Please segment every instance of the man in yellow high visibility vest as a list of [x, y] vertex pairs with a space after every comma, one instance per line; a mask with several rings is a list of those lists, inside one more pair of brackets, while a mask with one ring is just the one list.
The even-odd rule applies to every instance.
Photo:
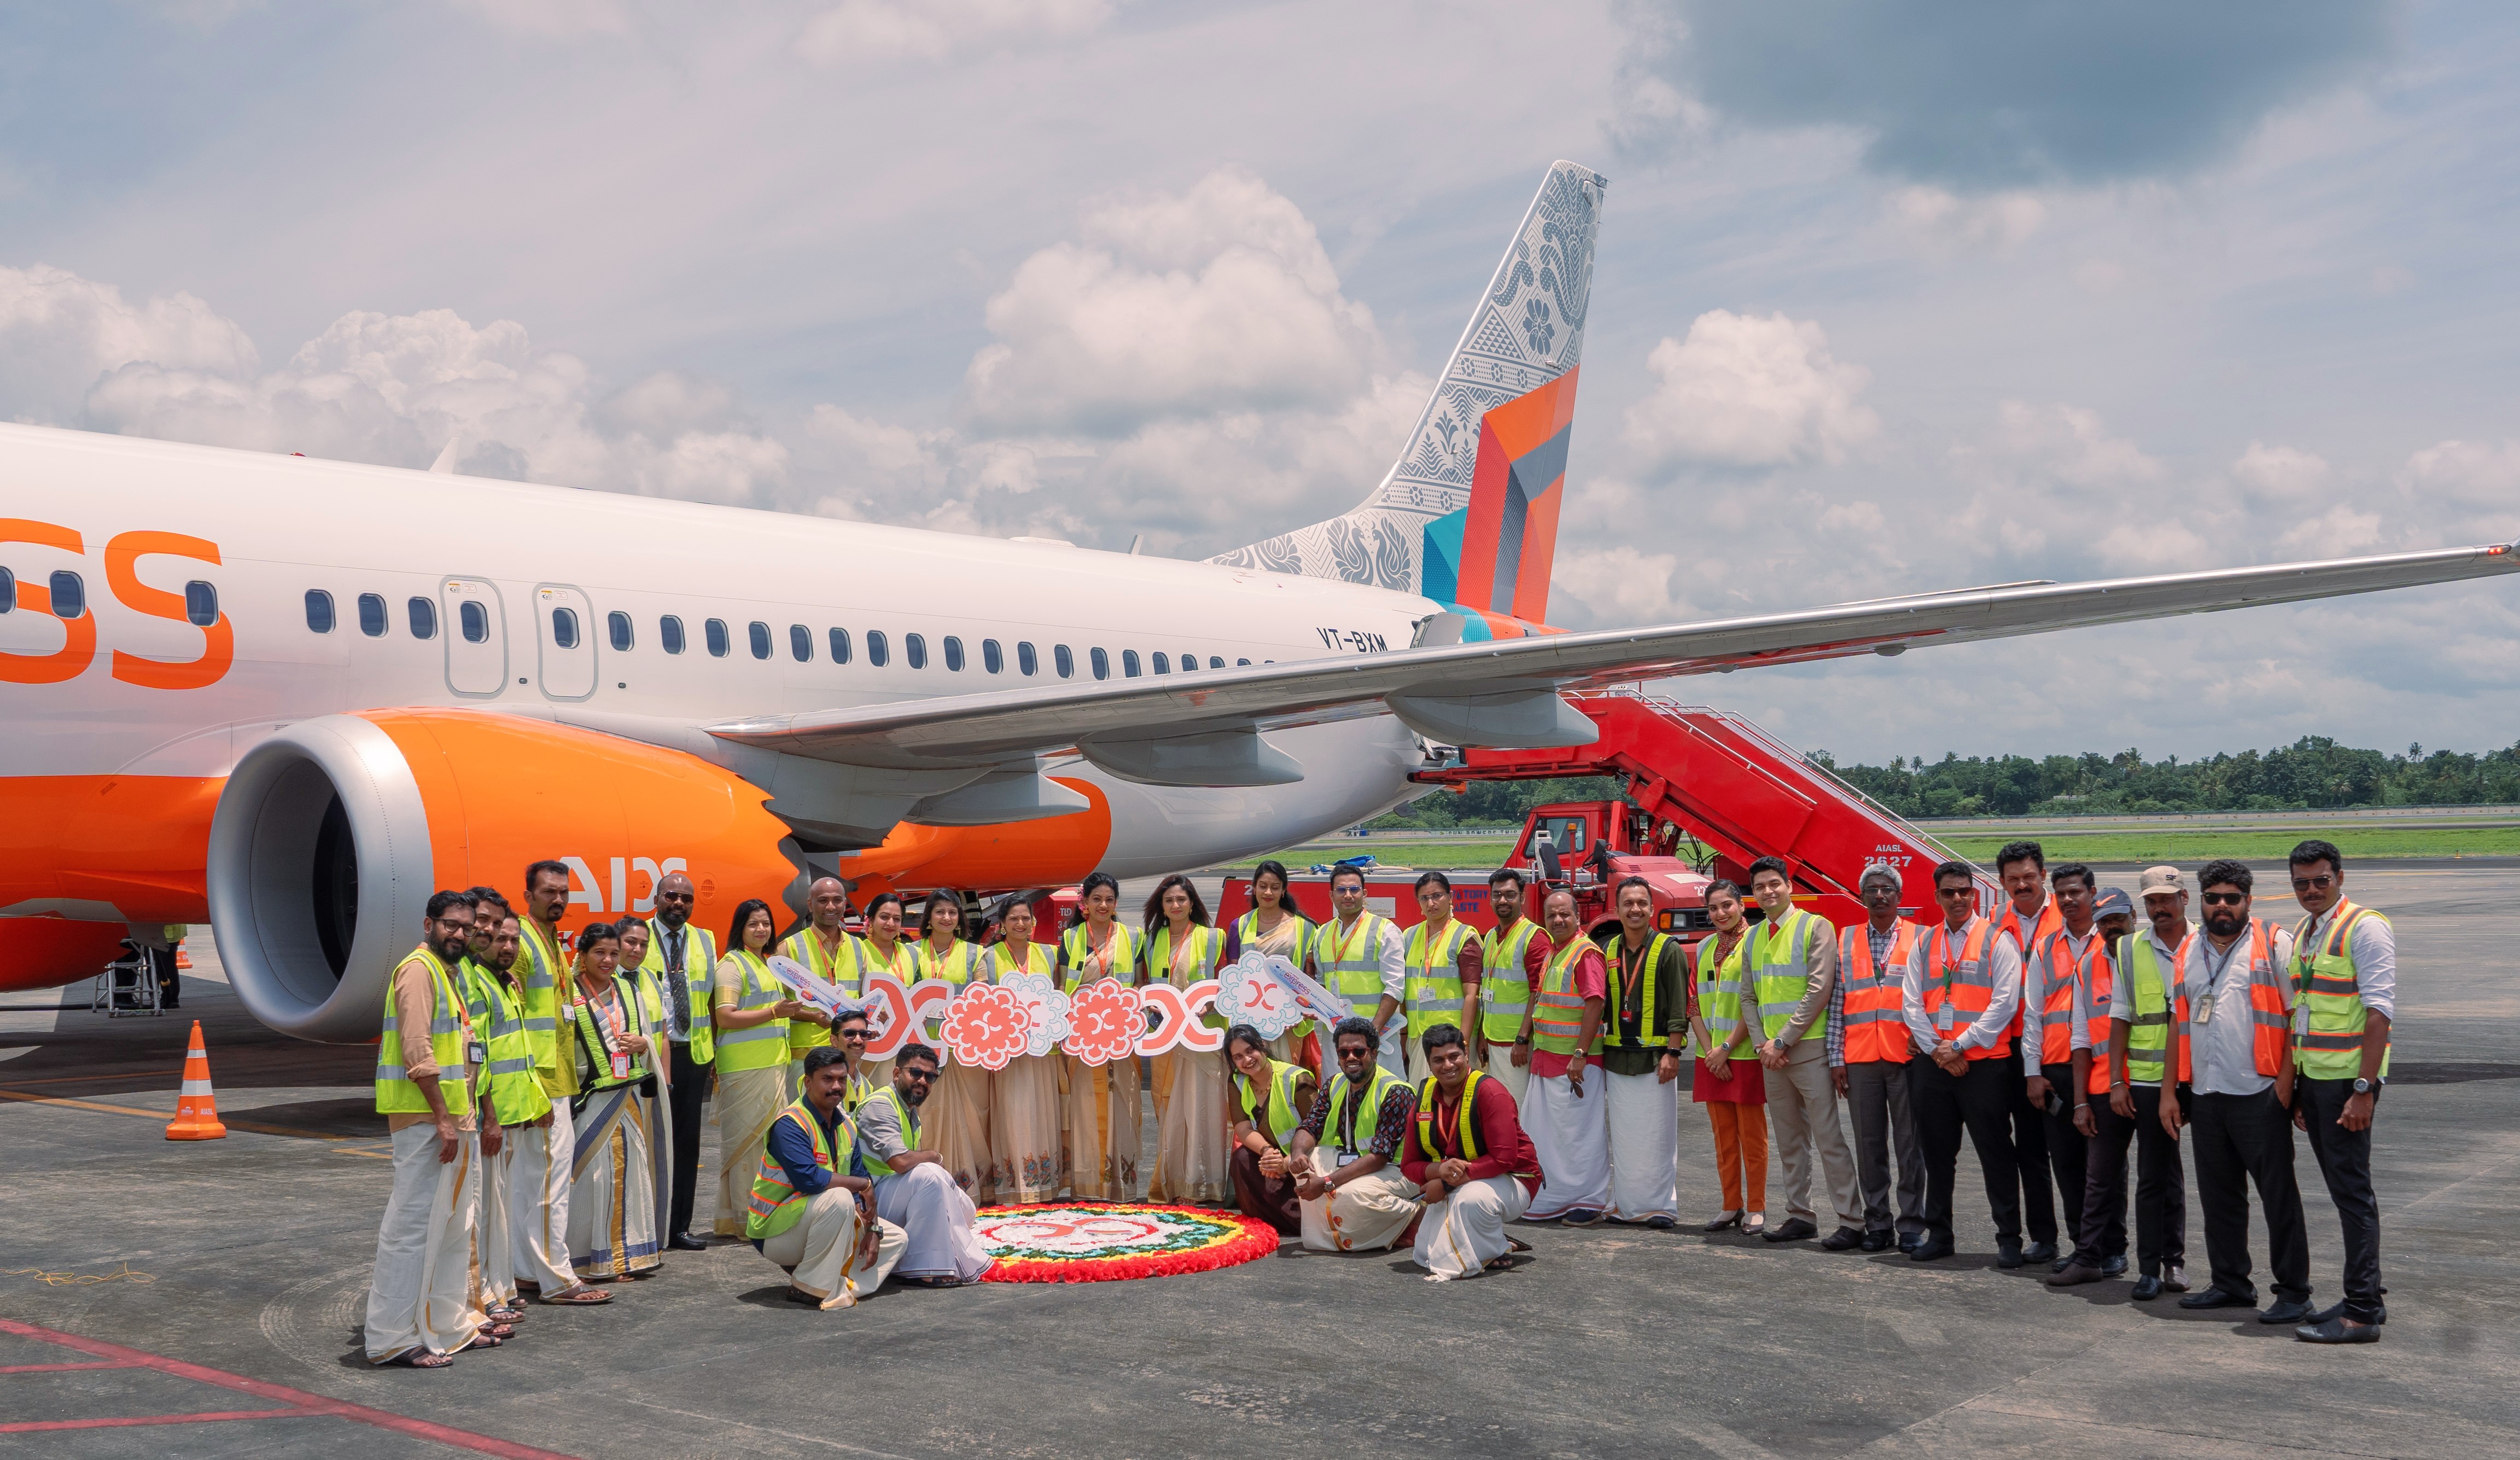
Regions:
[[1453, 916], [1453, 889], [1444, 872], [1429, 870], [1418, 874], [1414, 891], [1423, 919], [1408, 933], [1405, 943], [1405, 1059], [1413, 1084], [1421, 1084], [1430, 1075], [1421, 1043], [1425, 1033], [1438, 1025], [1447, 1024], [1465, 1031], [1475, 1028], [1481, 994], [1481, 946], [1475, 930]]
[[1330, 883], [1334, 919], [1324, 926], [1314, 949], [1321, 983], [1349, 1002], [1358, 1015], [1372, 1019], [1379, 1042], [1378, 1061], [1395, 1076], [1405, 1078], [1404, 1028], [1401, 1012], [1406, 991], [1405, 939], [1387, 918], [1368, 910], [1365, 873], [1352, 865], [1333, 870]]
[[694, 882], [685, 872], [674, 871], [659, 879], [654, 892], [655, 917], [645, 963], [661, 995], [666, 1051], [667, 1094], [671, 1141], [665, 1240], [669, 1249], [699, 1250], [705, 1245], [688, 1233], [696, 1202], [702, 1107], [715, 1076], [711, 998], [717, 955], [708, 931], [690, 924], [696, 903]]
[[1864, 1241], [1866, 1217], [1854, 1158], [1837, 1114], [1835, 1084], [1827, 1059], [1827, 1015], [1836, 979], [1836, 937], [1825, 920], [1793, 907], [1790, 872], [1782, 860], [1767, 856], [1750, 864], [1751, 893], [1767, 917], [1748, 934], [1746, 973], [1756, 998], [1757, 1049], [1763, 1069], [1775, 1148], [1783, 1169], [1787, 1220], [1761, 1235], [1771, 1243], [1820, 1236], [1812, 1195], [1812, 1169], [1816, 1153], [1837, 1222], [1821, 1244], [1831, 1251], [1855, 1250]]
[[473, 1230], [477, 1215], [479, 1147], [473, 1091], [488, 1053], [472, 1020], [454, 972], [467, 952], [475, 905], [468, 893], [439, 891], [427, 901], [424, 942], [395, 969], [386, 995], [375, 1080], [377, 1109], [386, 1118], [392, 1138], [394, 1185], [381, 1225], [366, 1310], [365, 1343], [369, 1362], [433, 1369], [450, 1363], [452, 1354], [484, 1339], [505, 1338], [505, 1325], [492, 1327], [473, 1301]]
[[2298, 1069], [2292, 1117], [2306, 1133], [2342, 1224], [2345, 1253], [2343, 1301], [2314, 1314], [2296, 1333], [2304, 1341], [2325, 1344], [2376, 1343], [2386, 1315], [2379, 1262], [2379, 1217], [2369, 1162], [2376, 1100], [2387, 1076], [2397, 970], [2393, 929], [2386, 917], [2346, 899], [2341, 853], [2331, 842], [2311, 839], [2296, 846], [2288, 858], [2291, 885], [2307, 918], [2296, 935], [2293, 958], [2296, 1009], [2291, 1035]]

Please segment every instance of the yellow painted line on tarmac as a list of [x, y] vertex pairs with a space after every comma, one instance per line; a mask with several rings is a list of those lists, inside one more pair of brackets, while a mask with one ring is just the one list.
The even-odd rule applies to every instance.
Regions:
[[[164, 1122], [173, 1120], [173, 1113], [79, 1099], [37, 1094], [22, 1090], [0, 1087], [0, 1099]], [[346, 1142], [361, 1138], [309, 1130], [301, 1128], [268, 1125], [221, 1116], [222, 1124], [233, 1129], [329, 1142]], [[353, 1150], [352, 1154], [375, 1154]]]

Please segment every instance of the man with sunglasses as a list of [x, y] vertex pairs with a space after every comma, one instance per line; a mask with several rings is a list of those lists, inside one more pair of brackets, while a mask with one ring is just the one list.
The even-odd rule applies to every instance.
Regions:
[[[2252, 874], [2246, 864], [2228, 859], [2209, 863], [2199, 873], [2203, 927], [2180, 959], [2179, 989], [2187, 1008], [2170, 1023], [2170, 1058], [2175, 1064], [2183, 1045], [2191, 1057], [2191, 1110], [2196, 1174], [2211, 1274], [2210, 1286], [2180, 1299], [2182, 1309], [2257, 1305], [2249, 1246], [2249, 1186], [2254, 1184], [2265, 1215], [2275, 1302], [2257, 1316], [2266, 1324], [2300, 1324], [2311, 1315], [2305, 1217], [2295, 1177], [2290, 1107], [2294, 1074], [2290, 1044], [2292, 934], [2274, 923], [2250, 917]], [[2163, 1102], [2164, 1122], [2174, 1118], [2175, 1104]]]
[[697, 1251], [706, 1246], [688, 1231], [697, 1196], [700, 1131], [704, 1123], [702, 1108], [715, 1070], [710, 1002], [718, 955], [707, 930], [692, 925], [696, 884], [680, 870], [666, 873], [655, 885], [653, 923], [641, 970], [659, 994], [668, 1049], [667, 1091], [671, 1142], [666, 1242], [670, 1249]]
[[976, 1207], [935, 1151], [920, 1151], [920, 1111], [932, 1091], [940, 1062], [934, 1048], [914, 1040], [903, 1045], [895, 1057], [891, 1081], [856, 1109], [857, 1133], [851, 1158], [851, 1172], [874, 1181], [877, 1217], [908, 1234], [895, 1273], [912, 1285], [934, 1288], [956, 1287], [977, 1281], [994, 1262], [972, 1235]]
[[2370, 1172], [2371, 1132], [2376, 1099], [2388, 1072], [2396, 972], [2393, 928], [2383, 915], [2346, 900], [2340, 851], [2330, 842], [2310, 839], [2295, 847], [2289, 857], [2290, 881], [2297, 900], [2309, 916], [2298, 932], [2290, 970], [2296, 1004], [2291, 1040], [2297, 1068], [2293, 1121], [2307, 1134], [2341, 1221], [2345, 1253], [2343, 1302], [2313, 1315], [2296, 1333], [2303, 1341], [2325, 1344], [2377, 1343], [2386, 1314], [2380, 1276], [2378, 1210]]
[[865, 1073], [865, 1046], [868, 1036], [868, 1017], [863, 1009], [843, 1005], [832, 1023], [832, 1047], [842, 1052], [845, 1081], [840, 1097], [843, 1110], [853, 1113], [875, 1095], [874, 1085]]

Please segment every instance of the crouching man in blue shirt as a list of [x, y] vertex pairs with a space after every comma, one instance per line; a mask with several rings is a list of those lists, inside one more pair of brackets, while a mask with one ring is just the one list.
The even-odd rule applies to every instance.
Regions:
[[881, 1285], [903, 1254], [907, 1239], [902, 1228], [876, 1217], [873, 1185], [866, 1177], [846, 1174], [844, 1162], [858, 1140], [853, 1121], [843, 1106], [850, 1080], [845, 1054], [839, 1047], [810, 1049], [804, 1060], [803, 1094], [771, 1125], [761, 1164], [750, 1189], [744, 1234], [764, 1256], [790, 1273], [789, 1299], [828, 1309], [850, 1306]]

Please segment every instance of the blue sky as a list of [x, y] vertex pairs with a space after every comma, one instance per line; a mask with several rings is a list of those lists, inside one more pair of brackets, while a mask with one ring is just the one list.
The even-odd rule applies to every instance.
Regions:
[[[1343, 509], [1379, 479], [1543, 168], [1564, 155], [1610, 175], [1552, 617], [1572, 627], [1639, 623], [2029, 577], [2070, 578], [2520, 537], [2514, 271], [2520, 25], [2501, 6], [2291, 0], [2224, 4], [1133, 4], [1123, 0], [853, 0], [686, 7], [609, 0], [338, 6], [198, 0], [0, 12], [0, 417], [422, 466], [452, 439], [468, 471], [841, 515], [1204, 555]], [[2520, 613], [2507, 584], [2200, 620], [1682, 686], [1840, 756], [2125, 749], [2190, 754], [2329, 732], [2371, 745], [2500, 746], [2520, 725]]]

